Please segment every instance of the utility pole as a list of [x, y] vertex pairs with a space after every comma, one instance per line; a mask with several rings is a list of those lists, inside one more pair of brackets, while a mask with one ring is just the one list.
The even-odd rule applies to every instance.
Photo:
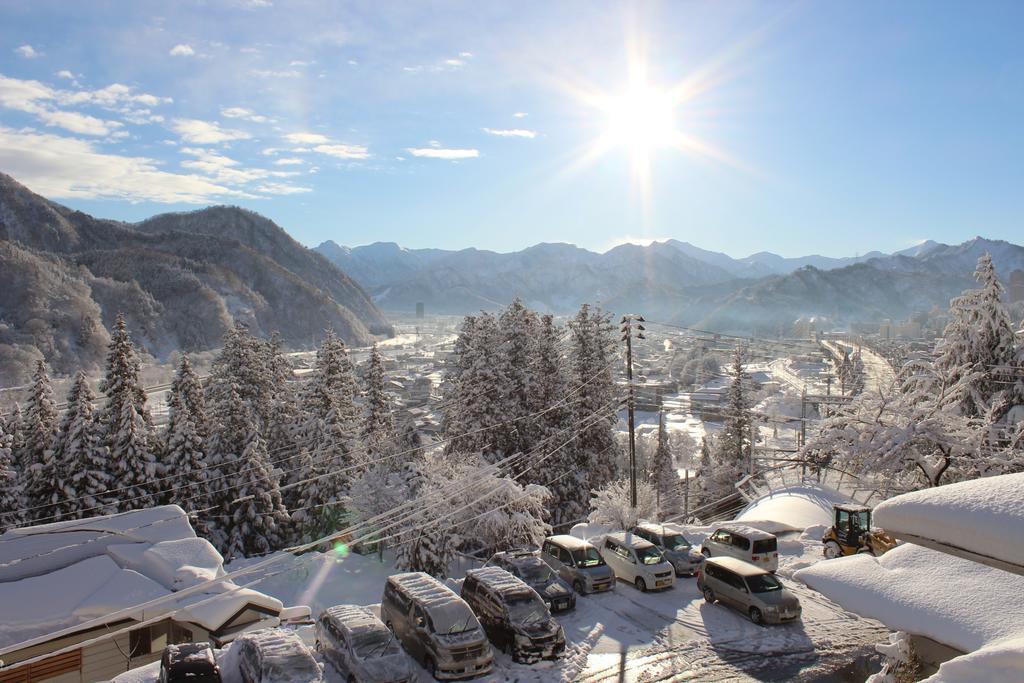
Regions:
[[[805, 446], [806, 432], [806, 385], [801, 393], [801, 407], [800, 430], [798, 442], [800, 447]], [[805, 476], [806, 472], [806, 462], [804, 458], [801, 458], [802, 468], [802, 475]]]
[[826, 399], [824, 412], [826, 417], [829, 415], [829, 403], [828, 398], [830, 398], [830, 392], [832, 380], [833, 378], [831, 374], [827, 374], [825, 378], [826, 384]]
[[645, 339], [643, 333], [645, 329], [642, 324], [645, 320], [642, 315], [630, 314], [622, 317], [622, 340], [626, 342], [626, 357], [628, 392], [627, 408], [628, 412], [630, 486], [631, 508], [637, 508], [637, 493], [635, 435], [635, 406], [633, 376], [632, 345], [633, 323], [637, 322], [637, 339]]

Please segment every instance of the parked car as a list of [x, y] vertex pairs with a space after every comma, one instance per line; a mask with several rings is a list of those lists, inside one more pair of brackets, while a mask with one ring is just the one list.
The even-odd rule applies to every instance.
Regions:
[[701, 547], [701, 552], [705, 557], [728, 556], [748, 562], [774, 573], [778, 567], [777, 539], [774, 535], [746, 525], [738, 524], [727, 524], [720, 527], [706, 538]]
[[674, 585], [675, 575], [674, 568], [661, 551], [651, 543], [629, 532], [617, 532], [605, 536], [600, 549], [601, 555], [614, 572], [617, 578], [633, 584], [641, 591], [667, 589]]
[[295, 632], [278, 629], [268, 629], [241, 634], [234, 642], [232, 648], [238, 648], [238, 658], [241, 677], [244, 683], [278, 683], [282, 681], [305, 681], [311, 683], [323, 683], [322, 667], [317, 663], [309, 649]]
[[407, 683], [415, 679], [410, 661], [392, 632], [366, 607], [351, 605], [340, 605], [329, 608], [322, 613], [315, 624], [316, 647], [349, 683]]
[[395, 634], [410, 655], [419, 661], [436, 679], [450, 679], [470, 677], [490, 672], [493, 666], [493, 654], [486, 635], [472, 610], [457, 594], [444, 584], [421, 571], [391, 575], [386, 582], [381, 604], [381, 619]]
[[536, 591], [524, 582], [503, 569], [493, 566], [468, 571], [461, 589], [461, 596], [477, 615], [491, 642], [500, 649], [510, 654], [515, 661], [530, 663], [543, 659], [555, 659], [565, 650], [565, 636], [561, 625], [554, 619]]
[[704, 559], [703, 555], [695, 548], [691, 544], [680, 530], [670, 525], [652, 524], [640, 524], [632, 530], [634, 534], [650, 542], [660, 549], [668, 560], [673, 566], [677, 576], [695, 576]]
[[533, 550], [515, 550], [496, 553], [483, 566], [495, 566], [503, 569], [524, 582], [536, 591], [547, 606], [553, 613], [574, 609], [576, 602], [576, 597], [570, 586], [555, 573], [540, 557], [540, 552]]
[[594, 546], [588, 542], [569, 535], [556, 535], [546, 539], [543, 544], [540, 557], [562, 579], [571, 585], [576, 593], [583, 594], [613, 590], [615, 585], [615, 575]]
[[221, 683], [220, 670], [212, 649], [209, 643], [187, 643], [175, 645], [169, 645], [164, 649], [161, 659], [159, 679], [160, 683]]
[[754, 624], [781, 623], [801, 618], [801, 608], [798, 598], [782, 585], [781, 581], [769, 571], [733, 557], [713, 557], [706, 560], [698, 576], [697, 584], [708, 603], [719, 601], [735, 608], [747, 615]]

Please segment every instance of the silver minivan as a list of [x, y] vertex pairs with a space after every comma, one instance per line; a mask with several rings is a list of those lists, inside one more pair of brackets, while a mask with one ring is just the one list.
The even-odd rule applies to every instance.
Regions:
[[329, 608], [322, 613], [315, 624], [316, 649], [324, 656], [349, 683], [409, 683], [415, 679], [409, 660], [392, 632], [367, 607], [352, 605], [337, 605]]
[[675, 578], [674, 567], [665, 557], [662, 551], [650, 542], [629, 532], [619, 532], [606, 535], [599, 549], [602, 556], [618, 578], [634, 585], [641, 591], [667, 589], [673, 587]]
[[782, 623], [799, 619], [801, 615], [800, 601], [771, 573], [747, 562], [730, 557], [713, 557], [705, 560], [703, 567], [698, 574], [697, 584], [708, 604], [719, 601], [735, 608], [747, 615], [754, 624]]
[[695, 576], [704, 559], [703, 555], [693, 547], [680, 528], [667, 524], [643, 523], [632, 529], [634, 534], [652, 543], [662, 551], [674, 568], [677, 576]]
[[737, 558], [773, 573], [778, 569], [777, 539], [774, 535], [747, 525], [735, 523], [718, 526], [717, 530], [707, 537], [701, 547], [701, 553], [706, 557], [715, 557], [724, 556]]
[[568, 535], [557, 535], [547, 538], [543, 543], [541, 557], [561, 578], [572, 586], [576, 593], [581, 594], [613, 590], [615, 585], [615, 575], [602, 558], [596, 547], [584, 540]]
[[382, 621], [390, 628], [411, 656], [420, 662], [435, 679], [466, 678], [489, 673], [493, 666], [493, 653], [486, 635], [471, 608], [450, 588], [422, 571], [391, 575], [386, 581], [380, 609]]

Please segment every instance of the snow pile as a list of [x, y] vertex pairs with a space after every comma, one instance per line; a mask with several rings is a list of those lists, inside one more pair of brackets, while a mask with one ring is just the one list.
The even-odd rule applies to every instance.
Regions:
[[830, 487], [812, 484], [803, 484], [774, 491], [752, 502], [737, 516], [736, 520], [772, 533], [780, 533], [784, 531], [800, 531], [813, 526], [831, 526], [833, 519], [832, 505], [852, 502], [850, 498]]
[[574, 537], [594, 544], [596, 542], [612, 531], [612, 529], [606, 525], [592, 522], [583, 522], [575, 524], [570, 530], [568, 534]]
[[1024, 566], [1024, 472], [973, 480], [914, 492], [898, 496], [879, 504], [875, 510], [874, 524], [898, 536], [903, 533], [932, 540], [1020, 566]]
[[[857, 555], [818, 563], [795, 572], [794, 577], [850, 611], [879, 620], [890, 628], [923, 635], [962, 651], [975, 652], [971, 657], [991, 659], [989, 664], [1001, 666], [1024, 656], [1020, 648], [1024, 641], [1024, 577], [911, 544], [904, 544], [877, 558], [867, 555]], [[942, 681], [976, 680], [1008, 680], [1024, 678], [1024, 670], [1017, 669], [1014, 676], [989, 678], [975, 672], [968, 678], [955, 677], [963, 657], [944, 664], [939, 674]]]

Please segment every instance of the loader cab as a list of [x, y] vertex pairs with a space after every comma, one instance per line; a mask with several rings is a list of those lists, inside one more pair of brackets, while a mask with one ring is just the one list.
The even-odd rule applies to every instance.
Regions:
[[837, 541], [844, 546], [862, 547], [864, 534], [871, 530], [871, 511], [869, 507], [852, 505], [835, 505], [834, 510], [834, 528]]

